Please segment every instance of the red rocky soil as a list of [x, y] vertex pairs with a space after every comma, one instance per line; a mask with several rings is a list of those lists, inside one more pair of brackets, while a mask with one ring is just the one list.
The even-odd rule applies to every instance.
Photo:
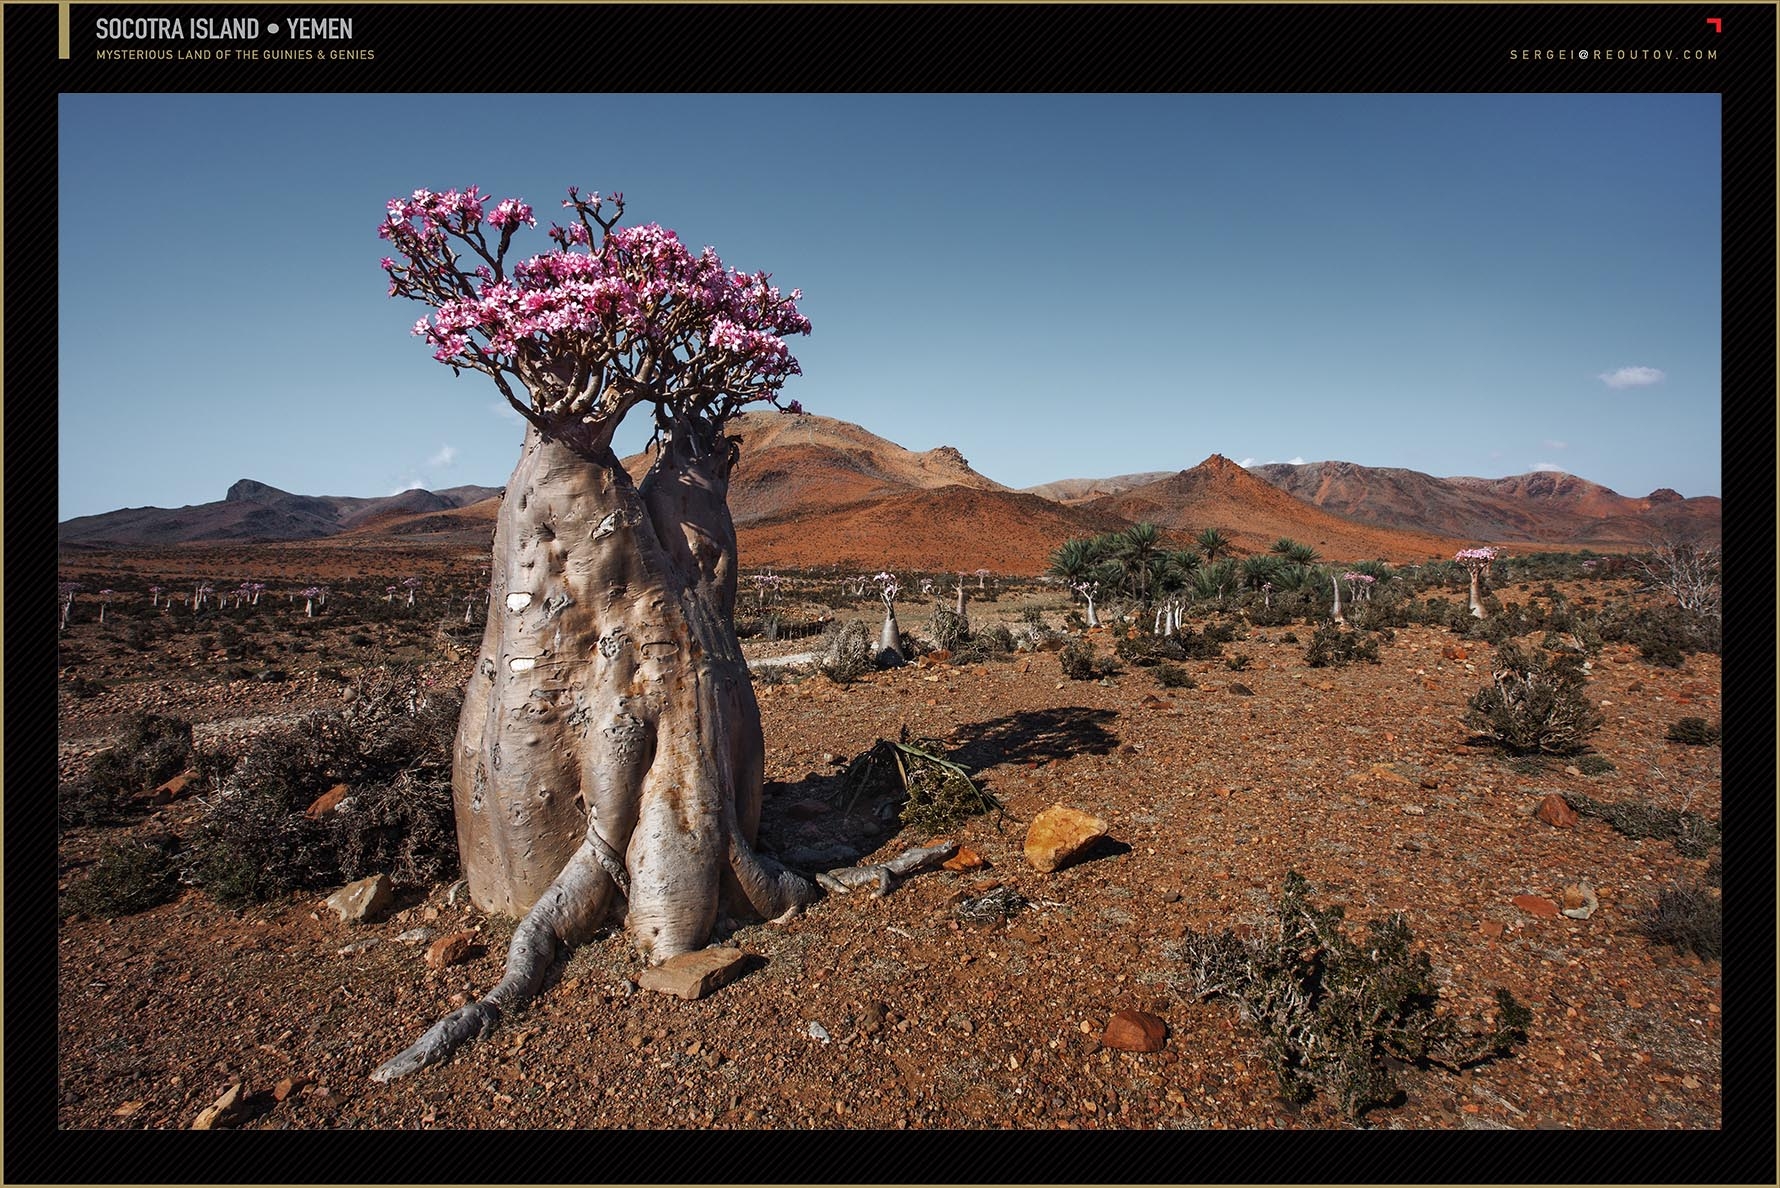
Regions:
[[[1351, 927], [1402, 911], [1455, 1012], [1483, 1010], [1501, 985], [1534, 1010], [1527, 1043], [1513, 1055], [1460, 1073], [1402, 1068], [1403, 1102], [1365, 1117], [1380, 1128], [1712, 1128], [1720, 1125], [1720, 966], [1652, 944], [1635, 917], [1667, 885], [1700, 881], [1706, 860], [1682, 858], [1668, 841], [1627, 839], [1594, 817], [1560, 829], [1530, 815], [1551, 791], [1720, 814], [1720, 749], [1664, 741], [1670, 721], [1720, 715], [1719, 658], [1695, 654], [1678, 670], [1652, 667], [1618, 644], [1596, 661], [1588, 691], [1607, 719], [1593, 742], [1614, 769], [1591, 777], [1560, 759], [1537, 769], [1467, 740], [1460, 713], [1488, 676], [1490, 645], [1467, 640], [1465, 659], [1446, 659], [1451, 632], [1412, 626], [1381, 647], [1382, 664], [1311, 670], [1280, 628], [1257, 629], [1225, 650], [1253, 658], [1246, 672], [1193, 660], [1196, 689], [1163, 690], [1148, 670], [1129, 668], [1107, 683], [1066, 681], [1048, 652], [975, 666], [918, 665], [839, 686], [823, 677], [760, 687], [771, 783], [762, 843], [780, 852], [844, 843], [880, 859], [931, 839], [860, 815], [787, 808], [831, 792], [842, 761], [901, 730], [948, 740], [1006, 807], [948, 834], [987, 859], [980, 870], [916, 874], [884, 899], [830, 896], [787, 924], [742, 923], [719, 937], [753, 956], [745, 975], [698, 1002], [638, 990], [639, 963], [614, 929], [561, 964], [534, 1007], [444, 1065], [383, 1086], [367, 1074], [445, 1012], [496, 982], [512, 924], [450, 901], [447, 885], [406, 889], [381, 922], [347, 927], [318, 905], [326, 890], [240, 911], [219, 906], [200, 890], [133, 917], [67, 920], [58, 935], [59, 1122], [66, 1127], [185, 1128], [237, 1082], [244, 1103], [225, 1124], [250, 1128], [438, 1127], [1339, 1128], [1353, 1124], [1322, 1099], [1297, 1108], [1281, 1101], [1258, 1034], [1225, 1000], [1197, 1001], [1175, 950], [1183, 930], [1261, 925], [1289, 870], [1310, 880], [1313, 902], [1342, 904]], [[299, 673], [286, 685], [209, 684], [164, 674], [61, 705], [64, 773], [77, 769], [126, 709], [156, 705], [229, 733], [339, 698], [339, 685]], [[1028, 822], [1056, 801], [1106, 819], [1111, 835], [1082, 861], [1041, 875], [1021, 853]], [[1135, 1054], [1101, 1046], [1108, 1019], [1126, 1008], [1157, 1014], [1168, 1028], [1161, 1051]], [[1017, 890], [1032, 906], [991, 927], [958, 920], [956, 904], [995, 885]], [[1581, 878], [1594, 882], [1600, 907], [1587, 921], [1516, 907], [1516, 897], [1552, 899]], [[64, 890], [112, 832], [78, 828], [60, 842]], [[431, 939], [470, 931], [469, 959], [436, 971], [425, 960]], [[200, 807], [186, 798], [131, 828], [189, 830]], [[469, 660], [438, 655], [437, 675], [461, 681]]]

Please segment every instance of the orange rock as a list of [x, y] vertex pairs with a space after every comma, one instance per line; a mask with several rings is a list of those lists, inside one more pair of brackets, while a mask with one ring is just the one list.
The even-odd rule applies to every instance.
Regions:
[[1155, 1015], [1135, 1010], [1122, 1010], [1111, 1016], [1100, 1039], [1101, 1046], [1129, 1052], [1157, 1052], [1164, 1047], [1167, 1031], [1165, 1022]]
[[1480, 932], [1486, 937], [1492, 939], [1500, 938], [1505, 930], [1505, 926], [1501, 921], [1487, 920], [1480, 925]]
[[1058, 803], [1044, 810], [1033, 819], [1024, 846], [1025, 856], [1034, 869], [1051, 873], [1109, 831], [1109, 824], [1102, 819]]
[[968, 847], [961, 847], [959, 851], [955, 856], [941, 864], [943, 869], [954, 871], [960, 871], [977, 869], [987, 865], [986, 861], [979, 853]]
[[1557, 793], [1552, 793], [1545, 796], [1534, 813], [1539, 820], [1558, 828], [1572, 828], [1579, 822], [1579, 816], [1562, 795]]
[[305, 811], [305, 815], [312, 819], [319, 819], [336, 811], [341, 803], [349, 794], [349, 786], [343, 782], [335, 785], [314, 801]]

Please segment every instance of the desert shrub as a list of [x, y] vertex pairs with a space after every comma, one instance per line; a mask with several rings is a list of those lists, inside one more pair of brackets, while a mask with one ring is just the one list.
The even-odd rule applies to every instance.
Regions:
[[1357, 661], [1380, 663], [1378, 652], [1378, 637], [1357, 631], [1344, 631], [1334, 623], [1324, 623], [1316, 628], [1306, 652], [1306, 664], [1311, 667], [1338, 667]]
[[[192, 876], [223, 901], [264, 900], [300, 888], [332, 885], [379, 869], [400, 881], [426, 881], [457, 865], [456, 838], [451, 815], [450, 777], [452, 745], [462, 696], [456, 692], [428, 687], [411, 669], [380, 669], [362, 675], [357, 700], [345, 711], [318, 711], [254, 741], [229, 771], [220, 791], [209, 799], [193, 849]], [[336, 782], [349, 784], [354, 795], [327, 821], [310, 820], [304, 809]]]
[[1057, 653], [1064, 676], [1074, 680], [1088, 680], [1110, 675], [1117, 670], [1116, 662], [1110, 657], [1098, 657], [1091, 642], [1081, 637], [1070, 641]]
[[1464, 1029], [1449, 1015], [1436, 1014], [1438, 996], [1428, 955], [1410, 950], [1413, 934], [1400, 914], [1369, 924], [1366, 942], [1357, 942], [1343, 932], [1341, 907], [1318, 908], [1307, 901], [1308, 882], [1292, 871], [1264, 935], [1241, 939], [1228, 929], [1217, 936], [1188, 929], [1180, 949], [1202, 998], [1218, 996], [1234, 999], [1244, 1018], [1263, 1032], [1265, 1048], [1285, 1098], [1303, 1102], [1319, 1091], [1333, 1097], [1350, 1117], [1393, 1100], [1399, 1092], [1388, 1063], [1394, 1059], [1457, 1069], [1509, 1052], [1522, 1041], [1532, 1014], [1505, 990], [1497, 990], [1497, 1018]]
[[952, 609], [943, 607], [936, 607], [931, 616], [930, 626], [934, 643], [937, 649], [952, 651], [965, 636], [967, 625], [965, 618]]
[[837, 683], [848, 683], [874, 669], [875, 642], [870, 630], [863, 620], [852, 619], [842, 623], [838, 621], [831, 623], [824, 636], [824, 649], [817, 667]]
[[1668, 809], [1642, 801], [1601, 802], [1582, 794], [1566, 793], [1566, 798], [1578, 814], [1602, 820], [1622, 835], [1635, 839], [1659, 839], [1672, 841], [1678, 853], [1688, 857], [1704, 857], [1720, 842], [1721, 828], [1719, 823], [1691, 811]]
[[1168, 660], [1178, 660], [1186, 658], [1187, 654], [1179, 642], [1181, 636], [1163, 636], [1140, 631], [1133, 634], [1120, 634], [1114, 640], [1114, 652], [1122, 660], [1135, 666], [1146, 667], [1158, 664]]
[[1575, 765], [1582, 774], [1590, 776], [1601, 775], [1616, 770], [1616, 766], [1604, 756], [1596, 754], [1586, 754], [1576, 758]]
[[1156, 666], [1153, 671], [1155, 678], [1163, 688], [1196, 688], [1196, 681], [1188, 671], [1174, 664], [1163, 663]]
[[1296, 644], [1300, 642], [1298, 637], [1295, 632], [1287, 631], [1280, 636], [1279, 643]]
[[150, 713], [134, 713], [125, 719], [119, 744], [95, 756], [84, 775], [58, 788], [58, 819], [61, 826], [109, 823], [125, 813], [132, 795], [158, 785], [184, 770], [193, 752], [191, 723], [180, 718]]
[[1015, 641], [1011, 631], [1005, 625], [995, 624], [987, 628], [973, 632], [957, 643], [954, 653], [954, 661], [960, 663], [979, 663], [1010, 654], [1015, 650]]
[[76, 675], [67, 682], [67, 688], [73, 697], [83, 700], [91, 699], [103, 695], [109, 691], [109, 686], [98, 680], [80, 675]]
[[1721, 745], [1721, 722], [1708, 723], [1703, 717], [1682, 717], [1668, 727], [1666, 738], [1670, 741], [1691, 745]]
[[1690, 612], [1674, 606], [1635, 608], [1623, 602], [1603, 609], [1595, 624], [1600, 638], [1606, 641], [1630, 643], [1637, 647], [1646, 662], [1662, 667], [1680, 667], [1687, 654], [1699, 652], [1718, 654], [1722, 649], [1722, 620], [1715, 616]]
[[351, 881], [382, 871], [400, 883], [425, 884], [442, 880], [457, 869], [457, 855], [452, 795], [449, 779], [430, 778], [405, 770], [388, 783], [371, 785], [353, 795], [328, 821], [331, 844], [336, 855], [340, 879]]
[[943, 743], [937, 739], [913, 738], [905, 725], [896, 742], [880, 739], [850, 762], [829, 799], [849, 813], [863, 796], [903, 799], [899, 816], [902, 823], [930, 834], [953, 829], [967, 817], [1003, 807], [995, 797], [977, 786], [963, 765], [948, 756]]
[[172, 857], [176, 844], [170, 834], [146, 839], [127, 839], [121, 843], [106, 843], [89, 873], [65, 893], [59, 906], [63, 917], [75, 913], [95, 918], [109, 918], [137, 913], [170, 900], [178, 893], [177, 873]]
[[1721, 957], [1721, 900], [1702, 888], [1684, 885], [1672, 887], [1659, 892], [1656, 901], [1640, 915], [1638, 923], [1645, 935], [1654, 941], [1671, 946], [1680, 952], [1691, 950], [1703, 959], [1716, 960]]
[[1541, 625], [1540, 617], [1530, 613], [1518, 603], [1504, 604], [1499, 611], [1490, 614], [1473, 628], [1472, 634], [1498, 646], [1512, 639], [1527, 635]]
[[1043, 613], [1037, 608], [1028, 606], [1021, 613], [1021, 621], [1026, 628], [1036, 636], [1040, 636], [1048, 631]]
[[1589, 703], [1579, 665], [1575, 657], [1553, 657], [1548, 653], [1510, 643], [1497, 650], [1491, 684], [1472, 695], [1463, 719], [1466, 726], [1517, 754], [1542, 753], [1567, 754], [1582, 750], [1588, 736], [1601, 725], [1602, 718]]
[[1246, 653], [1236, 653], [1226, 658], [1226, 667], [1231, 671], [1239, 672], [1248, 670], [1253, 659]]

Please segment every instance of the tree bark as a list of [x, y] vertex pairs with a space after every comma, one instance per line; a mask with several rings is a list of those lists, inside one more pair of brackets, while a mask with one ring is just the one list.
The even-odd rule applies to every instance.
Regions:
[[567, 443], [530, 429], [496, 521], [489, 619], [465, 700], [455, 745], [453, 787], [460, 851], [472, 901], [488, 912], [525, 916], [510, 947], [506, 977], [487, 998], [450, 1016], [373, 1076], [384, 1081], [444, 1058], [535, 992], [558, 948], [585, 942], [622, 902], [626, 925], [640, 953], [653, 964], [706, 945], [719, 913], [782, 918], [820, 894], [812, 884], [752, 850], [760, 818], [764, 746], [758, 707], [732, 622], [736, 595], [735, 536], [726, 501], [732, 443], [705, 425], [676, 425], [641, 486], [633, 484], [604, 438]]

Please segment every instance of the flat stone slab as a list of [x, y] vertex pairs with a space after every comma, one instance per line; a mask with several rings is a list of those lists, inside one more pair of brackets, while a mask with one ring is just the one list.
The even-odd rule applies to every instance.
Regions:
[[689, 1001], [704, 997], [741, 975], [749, 955], [741, 949], [714, 947], [679, 955], [659, 965], [644, 970], [637, 979], [641, 988], [674, 995]]
[[374, 921], [393, 903], [393, 890], [387, 876], [379, 873], [349, 884], [335, 892], [326, 899], [326, 906], [335, 911], [344, 923], [366, 923]]

